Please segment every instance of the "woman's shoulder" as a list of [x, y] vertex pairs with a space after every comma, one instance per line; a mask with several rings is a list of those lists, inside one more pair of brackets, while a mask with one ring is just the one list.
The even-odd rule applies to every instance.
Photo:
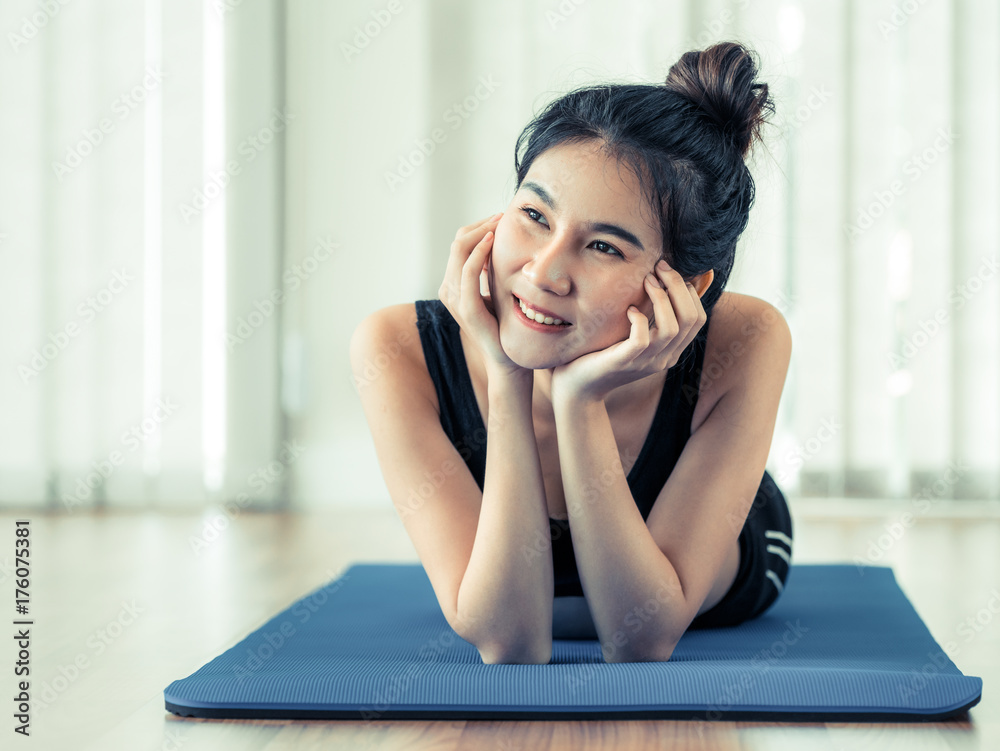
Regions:
[[350, 344], [350, 355], [355, 384], [358, 389], [372, 385], [387, 374], [392, 376], [389, 382], [396, 387], [404, 387], [411, 391], [415, 389], [437, 405], [437, 396], [424, 356], [418, 326], [417, 303], [409, 302], [386, 306], [371, 313], [360, 322], [353, 332]]
[[727, 290], [722, 293], [713, 310], [712, 319], [713, 325], [721, 318], [722, 326], [746, 323], [748, 318], [767, 316], [770, 320], [784, 319], [779, 309], [765, 300], [751, 295]]
[[712, 317], [706, 344], [706, 355], [714, 352], [731, 351], [736, 354], [746, 349], [753, 349], [756, 343], [762, 340], [766, 343], [791, 339], [787, 322], [779, 309], [767, 301], [747, 294], [724, 291], [712, 311]]
[[721, 397], [735, 387], [754, 387], [753, 379], [784, 378], [790, 354], [791, 337], [788, 325], [780, 310], [767, 301], [747, 294], [724, 291], [713, 309], [705, 347], [699, 391], [699, 399], [693, 421], [692, 432], [701, 424]]

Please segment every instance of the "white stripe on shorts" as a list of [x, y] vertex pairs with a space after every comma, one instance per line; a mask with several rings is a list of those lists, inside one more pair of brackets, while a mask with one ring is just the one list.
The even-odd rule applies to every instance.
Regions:
[[768, 538], [775, 539], [784, 543], [791, 551], [792, 547], [792, 540], [782, 532], [777, 530], [765, 530], [765, 536]]
[[775, 572], [771, 570], [767, 570], [766, 575], [774, 584], [778, 590], [779, 594], [783, 591], [783, 584], [778, 576]]
[[780, 556], [783, 559], [790, 565], [790, 558], [787, 552], [781, 547], [777, 545], [768, 545], [766, 548], [767, 552], [773, 553]]

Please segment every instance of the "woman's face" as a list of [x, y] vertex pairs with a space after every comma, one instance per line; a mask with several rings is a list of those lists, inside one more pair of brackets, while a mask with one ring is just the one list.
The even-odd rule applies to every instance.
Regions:
[[[551, 148], [536, 158], [496, 228], [489, 269], [490, 291], [499, 325], [501, 343], [508, 356], [521, 367], [547, 370], [628, 338], [631, 326], [626, 311], [633, 304], [649, 318], [653, 308], [642, 282], [661, 256], [662, 242], [659, 228], [650, 223], [650, 212], [637, 180], [630, 170], [602, 154], [596, 140], [584, 143], [564, 143]], [[568, 325], [540, 325], [529, 321], [521, 311], [518, 299], [535, 310], [564, 320]]]

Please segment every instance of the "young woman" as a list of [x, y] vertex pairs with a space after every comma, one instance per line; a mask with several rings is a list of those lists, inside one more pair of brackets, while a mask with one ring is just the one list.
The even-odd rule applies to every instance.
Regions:
[[[351, 362], [388, 491], [423, 564], [447, 622], [489, 662], [548, 663], [554, 638], [597, 638], [608, 662], [667, 660], [686, 629], [738, 624], [763, 613], [777, 599], [788, 576], [793, 528], [784, 497], [764, 468], [792, 348], [789, 327], [774, 306], [749, 296], [724, 291], [755, 192], [745, 159], [772, 104], [749, 50], [727, 42], [682, 56], [661, 85], [611, 85], [580, 88], [549, 105], [522, 133], [515, 148], [516, 191], [505, 212], [458, 229], [438, 299], [391, 306], [366, 317], [351, 338]], [[386, 363], [373, 378], [371, 362]]]

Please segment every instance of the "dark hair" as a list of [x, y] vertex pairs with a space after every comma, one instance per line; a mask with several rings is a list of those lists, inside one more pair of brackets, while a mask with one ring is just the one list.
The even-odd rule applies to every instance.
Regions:
[[728, 42], [684, 54], [670, 69], [664, 84], [605, 84], [578, 88], [553, 101], [523, 129], [514, 148], [518, 189], [535, 159], [548, 149], [564, 142], [599, 141], [607, 154], [634, 171], [651, 206], [657, 210], [663, 241], [662, 257], [687, 280], [714, 268], [713, 282], [702, 298], [702, 304], [709, 316], [733, 269], [737, 240], [747, 224], [754, 197], [754, 182], [744, 161], [754, 140], [760, 140], [760, 127], [774, 108], [766, 83], [755, 82], [758, 66], [754, 54], [740, 44]]

